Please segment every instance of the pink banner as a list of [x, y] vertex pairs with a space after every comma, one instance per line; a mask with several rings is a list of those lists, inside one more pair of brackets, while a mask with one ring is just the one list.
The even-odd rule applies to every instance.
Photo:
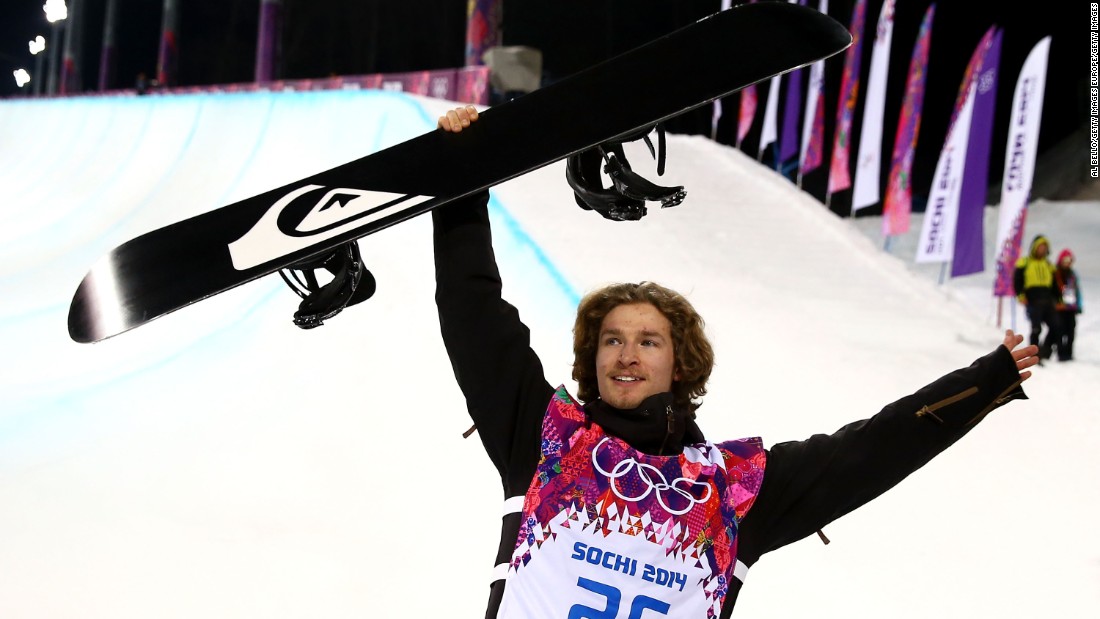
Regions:
[[750, 128], [755, 116], [757, 104], [757, 93], [755, 85], [750, 85], [741, 91], [737, 135], [737, 144], [740, 145]]
[[849, 164], [849, 154], [852, 122], [858, 96], [861, 59], [861, 50], [866, 8], [866, 0], [857, 0], [851, 19], [850, 32], [854, 40], [846, 53], [837, 109], [837, 117], [827, 190], [829, 194], [849, 188], [851, 184]]
[[899, 235], [908, 232], [911, 214], [911, 170], [918, 137], [926, 76], [932, 22], [935, 6], [934, 2], [926, 11], [911, 58], [903, 104], [897, 129], [893, 153], [893, 161], [888, 181], [883, 211], [883, 232], [885, 236]]

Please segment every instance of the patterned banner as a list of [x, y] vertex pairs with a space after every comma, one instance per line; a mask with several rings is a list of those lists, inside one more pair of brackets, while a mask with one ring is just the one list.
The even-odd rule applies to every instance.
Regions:
[[828, 195], [851, 187], [849, 167], [850, 132], [858, 95], [861, 60], [861, 49], [866, 9], [866, 0], [857, 0], [853, 10], [849, 30], [854, 40], [846, 53], [837, 108], [837, 116], [827, 189]]
[[989, 164], [993, 123], [995, 111], [1002, 31], [991, 28], [995, 32], [981, 62], [980, 72], [974, 77], [975, 100], [973, 118], [971, 122], [965, 167], [959, 198], [959, 210], [954, 243], [951, 276], [956, 277], [984, 271], [984, 216], [987, 194]]
[[467, 32], [465, 56], [466, 60], [466, 66], [476, 66], [484, 64], [483, 55], [490, 48], [501, 44], [501, 33], [500, 29], [503, 0], [468, 0], [467, 9]]
[[[750, 128], [755, 116], [757, 105], [757, 96], [756, 85], [752, 84], [743, 89], [740, 94], [737, 133], [737, 145], [739, 148]], [[722, 5], [723, 10], [730, 8], [732, 0], [723, 0]], [[756, 0], [749, 0], [750, 4]]]
[[970, 136], [976, 100], [976, 77], [981, 74], [985, 56], [992, 44], [995, 29], [990, 27], [973, 52], [964, 72], [948, 128], [944, 147], [940, 155], [928, 200], [917, 250], [916, 263], [952, 261], [954, 248], [963, 178], [971, 172], [965, 167], [968, 157]]
[[1049, 36], [1038, 42], [1029, 54], [1020, 72], [1015, 88], [1006, 151], [996, 247], [997, 276], [994, 285], [994, 296], [1014, 296], [1012, 281], [1015, 263], [1019, 256], [1028, 200], [1030, 195], [1041, 122], [1050, 40]]
[[885, 0], [878, 21], [875, 40], [873, 44], [867, 93], [861, 127], [861, 136], [857, 156], [852, 198], [852, 211], [875, 204], [880, 200], [880, 165], [886, 89], [893, 28], [894, 0]]
[[892, 161], [883, 210], [883, 235], [890, 236], [905, 234], [909, 229], [911, 210], [911, 170], [918, 137], [926, 76], [932, 23], [935, 7], [934, 3], [927, 8], [910, 61], [904, 100], [896, 133]]
[[[808, 86], [807, 100], [803, 124], [802, 147], [799, 165], [800, 173], [804, 174], [813, 170], [820, 166], [823, 158], [824, 122], [824, 99], [823, 95], [824, 79], [824, 60], [811, 64]], [[820, 0], [819, 11], [824, 14], [828, 14], [828, 0]]]

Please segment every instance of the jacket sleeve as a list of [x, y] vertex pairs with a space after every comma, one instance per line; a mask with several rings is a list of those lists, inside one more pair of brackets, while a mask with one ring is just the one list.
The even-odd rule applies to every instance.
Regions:
[[1025, 294], [1025, 284], [1024, 280], [1025, 268], [1025, 262], [1019, 261], [1016, 266], [1013, 275], [1013, 280], [1014, 292], [1018, 297]]
[[758, 498], [740, 525], [738, 558], [750, 566], [763, 554], [803, 538], [884, 493], [965, 435], [989, 412], [1013, 399], [1028, 399], [1021, 387], [1020, 373], [1008, 349], [1003, 344], [968, 367], [951, 372], [914, 393], [892, 403], [871, 418], [846, 425], [831, 435], [816, 435], [804, 441], [780, 443], [769, 449], [763, 482]]
[[507, 492], [510, 485], [528, 482], [537, 460], [542, 418], [554, 390], [544, 378], [541, 362], [531, 348], [529, 330], [521, 321], [517, 309], [502, 299], [502, 285], [492, 245], [487, 206], [489, 193], [483, 192], [432, 211], [436, 278], [436, 300], [442, 336], [456, 378], [485, 449], [500, 473]]

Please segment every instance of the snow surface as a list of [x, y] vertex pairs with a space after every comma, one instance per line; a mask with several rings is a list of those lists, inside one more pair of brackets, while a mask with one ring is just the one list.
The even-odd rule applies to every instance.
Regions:
[[[429, 217], [419, 217], [360, 241], [365, 260], [379, 282], [376, 297], [307, 332], [290, 323], [298, 299], [276, 276], [262, 278], [94, 345], [75, 344], [65, 332], [69, 300], [87, 269], [112, 247], [149, 230], [286, 183], [433, 129], [435, 116], [454, 104], [393, 93], [367, 91], [99, 98], [0, 102], [0, 618], [287, 617], [482, 617], [499, 530], [501, 488], [477, 438], [460, 436], [471, 425], [437, 331]], [[834, 431], [995, 348], [1009, 325], [1026, 332], [1026, 317], [1006, 302], [999, 325], [990, 272], [940, 283], [938, 266], [912, 264], [919, 219], [885, 252], [877, 218], [844, 219], [745, 154], [700, 137], [670, 136], [668, 170], [658, 179], [643, 149], [630, 152], [634, 168], [662, 183], [686, 185], [688, 201], [634, 223], [611, 223], [575, 206], [560, 163], [513, 180], [493, 190], [494, 240], [509, 300], [519, 308], [551, 382], [569, 385], [571, 315], [581, 294], [610, 281], [656, 280], [687, 294], [704, 317], [717, 351], [717, 364], [699, 423], [713, 441], [759, 434], [767, 445]], [[1100, 203], [1033, 203], [1024, 238], [1040, 232], [1077, 253], [1085, 300], [1074, 363], [1047, 363], [1024, 386], [1031, 400], [1014, 402], [992, 414], [971, 434], [879, 499], [825, 527], [829, 546], [813, 536], [767, 555], [751, 569], [734, 616], [757, 617], [1100, 617], [1100, 404], [1100, 318], [1090, 299], [1100, 299]], [[995, 229], [996, 205], [987, 209], [987, 229]]]

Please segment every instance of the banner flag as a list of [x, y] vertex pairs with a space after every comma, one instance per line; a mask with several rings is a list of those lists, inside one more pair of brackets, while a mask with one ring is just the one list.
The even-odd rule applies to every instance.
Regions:
[[848, 27], [851, 37], [851, 44], [844, 56], [844, 73], [840, 79], [840, 94], [836, 104], [836, 129], [833, 135], [833, 154], [828, 167], [828, 185], [825, 191], [827, 195], [851, 187], [851, 178], [848, 171], [848, 152], [851, 139], [851, 118], [856, 111], [856, 100], [859, 96], [859, 66], [861, 50], [864, 45], [864, 17], [867, 12], [867, 0], [856, 0], [856, 5], [851, 11], [851, 23]]
[[862, 42], [867, 0], [857, 0], [853, 10], [849, 30], [853, 38], [852, 44], [846, 52], [845, 61], [837, 107], [837, 116], [827, 189], [827, 195], [849, 188], [851, 184], [849, 166], [849, 153], [852, 121], [858, 96]]
[[940, 156], [929, 195], [915, 260], [919, 263], [952, 261], [953, 256], [963, 178], [970, 172], [965, 168], [976, 97], [975, 81], [982, 70], [983, 60], [992, 43], [995, 28], [990, 28], [979, 42], [966, 66], [948, 128], [945, 144]]
[[1016, 262], [1019, 256], [1026, 213], [1033, 178], [1041, 120], [1051, 37], [1047, 36], [1035, 45], [1024, 62], [1015, 87], [1006, 150], [995, 252], [997, 272], [994, 287], [994, 296], [1014, 296], [1012, 281]]
[[926, 10], [911, 57], [903, 103], [896, 134], [883, 211], [883, 234], [888, 237], [905, 233], [909, 230], [911, 211], [911, 171], [919, 131], [921, 111], [923, 100], [932, 23], [935, 7], [933, 2]]
[[779, 93], [781, 76], [778, 75], [771, 78], [770, 80], [765, 107], [765, 113], [761, 133], [759, 148], [758, 152], [762, 154], [766, 148], [776, 141], [778, 132], [777, 126], [778, 104]]
[[[800, 111], [802, 96], [802, 75], [803, 69], [799, 68], [788, 73], [786, 99], [782, 121], [782, 133], [780, 137], [779, 162], [785, 162], [799, 154], [799, 139]], [[805, 0], [788, 0], [793, 3], [805, 6]]]
[[[825, 60], [820, 60], [811, 65], [808, 87], [807, 100], [803, 122], [802, 143], [799, 164], [800, 173], [805, 173], [813, 170], [820, 166], [823, 157], [824, 123], [824, 100], [823, 93]], [[828, 14], [828, 0], [819, 0], [819, 11], [824, 14]]]
[[888, 69], [892, 38], [894, 8], [895, 0], [884, 0], [877, 24], [875, 39], [873, 43], [865, 104], [861, 126], [861, 135], [856, 161], [856, 169], [853, 183], [852, 208], [853, 214], [856, 210], [878, 203], [880, 198], [880, 165]]
[[[757, 94], [756, 85], [752, 84], [743, 89], [740, 94], [738, 122], [737, 129], [737, 146], [740, 146], [750, 129], [756, 113], [757, 105]], [[729, 8], [732, 0], [723, 0], [722, 7], [723, 10]], [[756, 1], [750, 0], [750, 3]]]
[[915, 259], [916, 263], [945, 262], [951, 259], [958, 212], [958, 202], [964, 168], [975, 96], [974, 89], [965, 89], [966, 98], [958, 116], [949, 128], [944, 147], [938, 160], [923, 219], [923, 223]]
[[984, 214], [987, 196], [989, 164], [993, 125], [996, 103], [1001, 43], [1003, 32], [997, 28], [981, 62], [979, 73], [974, 77], [975, 101], [970, 130], [965, 167], [959, 198], [959, 211], [954, 242], [951, 276], [956, 277], [984, 271]]
[[755, 116], [757, 105], [757, 96], [756, 85], [754, 84], [744, 88], [741, 92], [740, 105], [737, 132], [737, 145], [740, 146], [750, 129]]

